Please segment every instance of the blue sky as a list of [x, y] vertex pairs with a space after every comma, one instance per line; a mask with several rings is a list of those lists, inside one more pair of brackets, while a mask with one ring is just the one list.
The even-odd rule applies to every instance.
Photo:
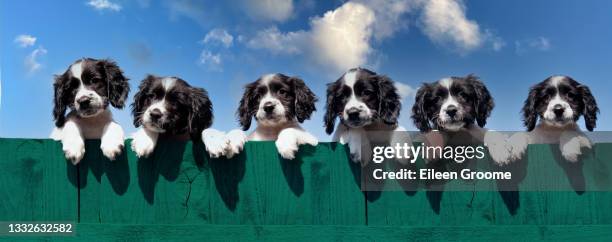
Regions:
[[[519, 112], [529, 87], [553, 74], [566, 74], [590, 86], [601, 108], [597, 130], [612, 130], [612, 111], [606, 106], [611, 102], [612, 50], [612, 2], [604, 0], [576, 1], [569, 0], [523, 1], [448, 0], [348, 1], [278, 0], [254, 1], [249, 0], [209, 1], [178, 0], [174, 1], [137, 0], [25, 1], [2, 1], [0, 28], [1, 97], [0, 108], [0, 137], [46, 138], [53, 127], [52, 117], [53, 75], [65, 71], [69, 64], [80, 57], [113, 58], [131, 80], [130, 104], [139, 82], [148, 74], [179, 76], [192, 84], [207, 89], [213, 102], [215, 113], [214, 129], [229, 130], [238, 127], [234, 114], [244, 85], [265, 73], [278, 72], [302, 77], [319, 97], [318, 112], [302, 125], [324, 141], [330, 140], [322, 127], [326, 83], [336, 80], [347, 68], [361, 66], [383, 73], [404, 84], [409, 95], [423, 82], [473, 73], [481, 77], [495, 98], [496, 106], [486, 127], [499, 130], [522, 130]], [[128, 109], [113, 110], [116, 119], [128, 133], [135, 132]], [[399, 122], [410, 130], [415, 130], [409, 117], [414, 96], [408, 96]]]

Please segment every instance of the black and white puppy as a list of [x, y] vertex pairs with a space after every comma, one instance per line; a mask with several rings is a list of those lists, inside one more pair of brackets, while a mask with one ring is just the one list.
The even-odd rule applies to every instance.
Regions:
[[[61, 140], [65, 157], [76, 165], [83, 157], [85, 153], [84, 139], [101, 139], [101, 149], [106, 157], [113, 161], [122, 152], [124, 144], [124, 132], [120, 125], [113, 121], [112, 114], [108, 108], [109, 104], [120, 109], [124, 107], [124, 103], [130, 90], [128, 80], [114, 61], [110, 60], [100, 60], [89, 58], [83, 58], [70, 65], [62, 75], [55, 76], [54, 89], [54, 104], [53, 115], [55, 122], [55, 127], [50, 137], [55, 140]], [[70, 111], [66, 114], [68, 107]]]
[[[596, 125], [597, 115], [599, 111], [596, 101], [588, 87], [567, 76], [551, 76], [531, 88], [522, 110], [524, 125], [529, 133], [518, 133], [512, 136], [511, 141], [512, 146], [511, 150], [512, 158], [518, 159], [524, 154], [528, 144], [558, 144], [562, 155], [567, 161], [576, 162], [581, 154], [582, 147], [591, 148], [591, 142], [580, 129], [577, 124], [578, 119], [583, 116], [587, 131], [593, 131]], [[537, 124], [538, 119], [542, 120]]]
[[[346, 72], [336, 81], [328, 84], [327, 93], [326, 113], [324, 117], [324, 123], [327, 135], [334, 132], [336, 118], [339, 118], [340, 122], [333, 136], [332, 141], [347, 144], [353, 161], [367, 163], [371, 155], [371, 142], [387, 143], [394, 142], [411, 142], [406, 132], [390, 132], [394, 131], [406, 131], [406, 129], [398, 124], [401, 107], [401, 98], [393, 81], [388, 77], [364, 68], [353, 68]], [[403, 141], [395, 139], [403, 135]]]
[[[455, 133], [460, 132], [468, 134], [471, 141], [483, 142], [487, 145], [491, 157], [498, 163], [507, 163], [509, 158], [509, 152], [506, 141], [506, 137], [500, 133], [483, 129], [494, 107], [494, 101], [485, 85], [475, 75], [469, 75], [465, 77], [454, 77], [444, 78], [432, 83], [424, 83], [417, 92], [412, 110], [412, 118], [415, 126], [431, 140], [440, 140], [444, 144], [435, 144], [442, 146], [448, 142], [447, 137]], [[449, 142], [454, 143], [468, 142], [468, 140], [461, 138], [465, 140], [454, 140]], [[441, 139], [437, 139], [432, 136], [441, 135]]]
[[208, 137], [218, 135], [218, 131], [208, 129], [213, 123], [213, 108], [205, 89], [190, 86], [187, 82], [177, 77], [161, 77], [149, 75], [140, 83], [139, 89], [134, 98], [134, 102], [131, 106], [135, 127], [142, 127], [132, 135], [133, 140], [131, 144], [133, 150], [138, 157], [148, 157], [154, 150], [158, 139], [162, 136], [169, 138], [180, 138], [187, 135], [192, 141], [196, 142], [202, 139], [210, 155], [214, 157], [222, 153], [226, 145], [223, 138]]
[[310, 118], [311, 114], [316, 111], [315, 104], [317, 97], [306, 85], [303, 80], [297, 77], [290, 77], [279, 73], [265, 75], [245, 86], [245, 90], [236, 114], [244, 131], [249, 130], [253, 117], [257, 123], [256, 129], [247, 137], [241, 132], [231, 131], [228, 135], [228, 156], [242, 149], [245, 138], [251, 141], [269, 141], [274, 140], [279, 153], [284, 159], [294, 159], [300, 145], [307, 144], [314, 146], [318, 145], [318, 138], [304, 130], [299, 124]]

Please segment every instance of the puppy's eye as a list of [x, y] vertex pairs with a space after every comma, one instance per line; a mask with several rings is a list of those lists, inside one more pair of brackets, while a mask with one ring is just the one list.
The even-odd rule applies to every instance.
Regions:
[[364, 90], [363, 93], [363, 95], [368, 96], [370, 96], [374, 95], [374, 92], [370, 90]]
[[287, 91], [283, 90], [285, 89], [280, 89], [279, 91], [278, 89], [278, 94], [282, 96], [286, 96], [287, 95]]
[[91, 81], [90, 79], [91, 83], [96, 83], [101, 82], [101, 78], [94, 77], [93, 79], [92, 77]]
[[576, 94], [572, 92], [568, 92], [567, 94], [568, 98], [573, 99], [574, 99], [578, 96]]

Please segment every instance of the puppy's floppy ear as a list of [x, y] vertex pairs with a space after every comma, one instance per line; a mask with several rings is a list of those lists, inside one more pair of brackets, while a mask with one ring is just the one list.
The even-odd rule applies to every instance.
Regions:
[[538, 114], [536, 109], [536, 105], [538, 101], [538, 94], [541, 90], [542, 86], [543, 85], [539, 84], [538, 85], [531, 87], [527, 98], [524, 102], [524, 105], [522, 109], [523, 119], [523, 123], [527, 130], [528, 131], [532, 131], [535, 127], [538, 118]]
[[422, 132], [426, 132], [431, 130], [430, 122], [429, 120], [430, 118], [426, 109], [426, 105], [425, 101], [427, 97], [431, 95], [432, 89], [430, 85], [425, 82], [417, 91], [415, 97], [415, 101], [412, 108], [412, 113], [411, 117], [415, 126]]
[[53, 85], [54, 87], [54, 104], [53, 115], [56, 127], [60, 128], [64, 126], [65, 122], [65, 114], [67, 107], [70, 102], [68, 95], [70, 95], [70, 75], [67, 70], [64, 74], [55, 76], [55, 80]]
[[302, 79], [295, 77], [290, 77], [289, 80], [293, 85], [295, 93], [295, 110], [297, 119], [300, 123], [307, 119], [309, 119], [312, 113], [316, 111], [315, 102], [318, 100], [315, 94], [307, 87]]
[[236, 115], [241, 126], [244, 131], [248, 130], [250, 127], [252, 119], [256, 111], [255, 107], [257, 103], [256, 96], [256, 89], [258, 84], [258, 80], [245, 86], [245, 90], [242, 98], [241, 98], [239, 106], [237, 110]]
[[395, 86], [394, 85], [392, 80], [386, 76], [382, 75], [376, 75], [375, 77], [379, 92], [379, 116], [385, 124], [391, 125], [395, 125], [397, 124], [401, 108], [400, 97]]
[[109, 100], [112, 105], [117, 108], [121, 109], [124, 107], [126, 99], [130, 89], [128, 81], [129, 79], [124, 76], [122, 71], [115, 62], [109, 59], [104, 59], [106, 60], [101, 60], [97, 63], [102, 66], [105, 71], [109, 90]]
[[474, 89], [476, 96], [476, 121], [480, 127], [485, 127], [487, 119], [490, 115], [494, 107], [494, 103], [493, 99], [485, 85], [480, 81], [478, 77], [470, 74], [465, 79], [470, 83]]
[[339, 95], [340, 88], [342, 84], [342, 80], [338, 80], [334, 82], [327, 84], [327, 89], [326, 93], [327, 97], [326, 104], [326, 112], [324, 116], [324, 123], [326, 130], [326, 134], [331, 134], [334, 130], [336, 117], [337, 117], [339, 112], [337, 107], [339, 101], [336, 95]]
[[210, 127], [213, 121], [213, 107], [206, 90], [202, 88], [190, 87], [189, 97], [191, 100], [191, 109], [189, 113], [188, 122], [189, 133], [190, 133], [192, 140], [200, 140], [200, 136], [203, 130]]
[[584, 109], [583, 114], [587, 130], [593, 131], [596, 126], [597, 114], [599, 111], [596, 101], [589, 88], [585, 85], [581, 85], [577, 87], [580, 91], [582, 97], [582, 101], [584, 104]]
[[131, 111], [132, 113], [134, 126], [137, 128], [141, 125], [142, 121], [142, 117], [145, 111], [147, 103], [147, 94], [148, 90], [156, 79], [156, 77], [152, 75], [147, 75], [140, 83], [138, 92], [135, 94], [133, 102], [131, 105]]

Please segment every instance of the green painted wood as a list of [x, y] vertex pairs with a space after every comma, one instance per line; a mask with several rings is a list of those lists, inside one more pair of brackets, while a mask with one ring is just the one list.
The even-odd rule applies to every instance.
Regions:
[[51, 140], [29, 139], [6, 139], [0, 138], [0, 221], [76, 221], [78, 216], [77, 179], [76, 169], [64, 159], [60, 144]]
[[[504, 167], [498, 167], [485, 160], [478, 161], [477, 167], [489, 166], [493, 170], [509, 170], [513, 172], [513, 181], [508, 181], [520, 191], [480, 191], [472, 192], [464, 188], [469, 185], [458, 180], [448, 183], [442, 191], [430, 191], [423, 189], [413, 192], [403, 192], [387, 191], [368, 199], [368, 225], [411, 225], [420, 226], [443, 225], [486, 225], [490, 224], [507, 225], [516, 225], [531, 224], [535, 225], [612, 224], [612, 194], [609, 180], [612, 176], [612, 144], [596, 144], [592, 152], [585, 156], [583, 162], [574, 164], [562, 159], [555, 145], [530, 145], [527, 158]], [[498, 181], [477, 181], [479, 187], [498, 186]]]
[[[139, 159], [130, 151], [120, 157], [115, 161], [110, 161], [104, 157], [100, 150], [95, 148], [101, 143], [92, 140], [86, 142], [87, 150], [86, 156], [79, 165], [80, 185], [80, 222], [119, 223], [209, 223], [209, 198], [210, 193], [208, 165], [208, 161], [202, 153], [203, 147], [194, 147], [191, 142], [160, 141], [154, 152], [149, 158]], [[125, 146], [130, 147], [131, 140], [127, 140]]]
[[575, 241], [609, 241], [612, 237], [612, 226], [608, 225], [540, 226], [531, 225], [525, 226], [436, 226], [430, 227], [408, 226], [360, 226], [314, 225], [213, 225], [193, 224], [185, 225], [162, 225], [94, 224], [78, 224], [75, 237], [12, 237], [9, 241], [32, 241], [39, 240], [62, 241]]
[[[323, 235], [332, 239], [399, 240], [415, 235], [427, 235], [434, 239], [451, 236], [461, 239], [477, 236], [482, 239], [493, 238], [503, 233], [518, 233], [545, 239], [574, 238], [563, 231], [574, 231], [578, 234], [591, 233], [598, 239], [612, 223], [612, 192], [581, 190], [608, 190], [612, 173], [612, 144], [598, 144], [580, 167], [560, 160], [554, 146], [544, 145], [530, 145], [527, 159], [505, 167], [497, 168], [486, 162], [458, 165], [450, 169], [458, 169], [470, 165], [513, 171], [519, 192], [495, 191], [496, 182], [475, 182], [456, 181], [444, 185], [445, 191], [429, 191], [421, 188], [414, 192], [360, 192], [361, 166], [349, 161], [346, 147], [335, 143], [321, 143], [317, 147], [303, 146], [295, 161], [284, 160], [279, 157], [273, 142], [248, 142], [242, 154], [232, 159], [209, 159], [202, 145], [189, 142], [161, 141], [151, 158], [138, 160], [130, 150], [113, 162], [104, 158], [99, 148], [100, 140], [86, 141], [87, 155], [77, 168], [64, 160], [59, 142], [48, 140], [0, 139], [0, 198], [0, 221], [42, 220], [79, 221], [84, 231], [81, 238], [97, 236], [111, 240], [123, 236], [128, 239], [166, 238], [180, 239], [176, 233], [185, 233], [185, 239], [216, 238], [215, 234], [238, 238], [271, 239], [316, 238]], [[551, 180], [556, 189], [567, 190], [543, 192], [528, 191], [539, 186], [550, 186]], [[572, 173], [587, 174], [576, 180], [562, 174]], [[479, 191], [486, 187], [493, 191]], [[409, 187], [417, 184], [403, 183]], [[415, 166], [425, 166], [420, 162]]]

